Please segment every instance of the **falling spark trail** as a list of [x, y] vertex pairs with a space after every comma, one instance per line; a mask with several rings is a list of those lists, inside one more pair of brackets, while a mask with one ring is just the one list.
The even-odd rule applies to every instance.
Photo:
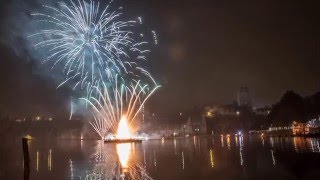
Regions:
[[158, 44], [158, 40], [156, 32], [154, 30], [152, 31], [154, 42], [154, 44], [157, 45]]
[[73, 107], [72, 98], [71, 96], [70, 103], [70, 113], [69, 120], [71, 120], [73, 115]]

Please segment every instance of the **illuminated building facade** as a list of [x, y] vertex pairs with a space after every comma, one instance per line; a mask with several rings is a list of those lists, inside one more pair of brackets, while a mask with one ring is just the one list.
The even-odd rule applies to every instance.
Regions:
[[309, 134], [309, 128], [310, 128], [309, 124], [305, 123], [303, 123], [293, 122], [292, 127], [292, 131], [293, 135], [305, 135]]

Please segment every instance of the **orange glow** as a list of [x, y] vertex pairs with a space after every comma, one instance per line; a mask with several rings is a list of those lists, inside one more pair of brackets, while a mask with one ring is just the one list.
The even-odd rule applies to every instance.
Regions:
[[122, 116], [119, 123], [117, 132], [116, 137], [118, 139], [130, 139], [131, 137], [131, 135], [129, 127], [127, 123], [127, 121], [126, 116]]
[[124, 143], [120, 144], [117, 144], [116, 146], [117, 152], [121, 166], [123, 169], [124, 170], [128, 168], [128, 163], [131, 152], [131, 144], [129, 143]]

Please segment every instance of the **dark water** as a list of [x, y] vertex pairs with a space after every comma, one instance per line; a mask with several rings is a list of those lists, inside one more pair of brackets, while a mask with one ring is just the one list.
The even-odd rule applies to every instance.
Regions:
[[[120, 145], [100, 143], [99, 141], [61, 140], [52, 140], [51, 142], [34, 140], [29, 143], [31, 162], [30, 179], [60, 180], [69, 179], [105, 179], [117, 177], [124, 173], [133, 179], [142, 178], [147, 179], [149, 178], [165, 180], [185, 179], [189, 180], [200, 179], [319, 179], [320, 175], [320, 138], [300, 138], [296, 137], [278, 138], [265, 138], [246, 136], [240, 139], [232, 135], [230, 138], [226, 137], [217, 137], [213, 138], [201, 137], [191, 137], [182, 139], [168, 140], [153, 140], [146, 141], [141, 144], [122, 144]], [[3, 140], [0, 147], [0, 179], [23, 179], [23, 159], [20, 139]]]

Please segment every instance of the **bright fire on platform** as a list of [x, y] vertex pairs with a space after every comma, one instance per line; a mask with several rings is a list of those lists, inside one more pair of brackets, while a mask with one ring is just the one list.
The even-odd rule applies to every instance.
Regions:
[[[121, 143], [116, 145], [117, 153], [119, 158], [120, 164], [121, 162], [122, 171], [126, 172], [128, 167], [128, 163], [130, 155], [131, 149], [131, 143]], [[132, 134], [131, 136], [129, 125], [128, 125], [126, 116], [122, 116], [119, 123], [116, 136], [116, 139], [121, 140], [128, 140], [132, 138]]]
[[119, 123], [117, 131], [116, 138], [122, 140], [126, 139], [130, 139], [131, 137], [131, 135], [129, 127], [127, 123], [127, 121], [126, 116], [122, 116]]
[[136, 143], [142, 142], [142, 139], [132, 134], [127, 119], [125, 115], [123, 115], [120, 120], [118, 126], [117, 131], [116, 129], [116, 134], [113, 135], [111, 134], [105, 137], [105, 142], [109, 143], [113, 142], [116, 143], [127, 143], [138, 142]]

